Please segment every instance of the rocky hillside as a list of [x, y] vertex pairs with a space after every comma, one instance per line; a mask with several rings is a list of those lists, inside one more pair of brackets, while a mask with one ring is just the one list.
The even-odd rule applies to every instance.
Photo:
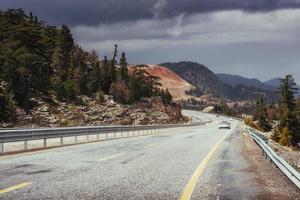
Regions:
[[147, 65], [150, 67], [146, 68], [146, 70], [150, 75], [159, 77], [160, 78], [159, 82], [161, 83], [163, 88], [168, 88], [174, 100], [179, 100], [186, 99], [190, 98], [190, 96], [186, 94], [186, 91], [191, 89], [195, 87], [191, 85], [191, 84], [184, 80], [175, 73], [169, 69], [165, 67], [157, 65]]
[[82, 126], [114, 125], [135, 125], [158, 124], [181, 123], [186, 122], [186, 118], [181, 114], [181, 108], [178, 104], [164, 105], [159, 97], [145, 98], [138, 102], [131, 105], [125, 105], [116, 103], [110, 95], [104, 95], [105, 99], [103, 103], [98, 103], [95, 99], [85, 96], [79, 96], [80, 104], [69, 102], [70, 103], [59, 101], [54, 97], [42, 96], [30, 100], [35, 104], [34, 108], [30, 110], [30, 114], [26, 114], [23, 109], [17, 109], [17, 111], [14, 123], [0, 123], [0, 128], [15, 127], [59, 127]]
[[166, 63], [160, 64], [166, 67], [173, 71], [183, 79], [196, 87], [187, 93], [196, 96], [210, 95], [219, 98], [225, 98], [231, 100], [237, 101], [246, 100], [256, 100], [259, 95], [265, 95], [268, 101], [271, 101], [277, 98], [276, 94], [274, 91], [242, 85], [239, 85], [235, 87], [224, 83], [218, 78], [216, 74], [203, 65], [197, 63], [191, 62], [180, 62], [176, 63]]

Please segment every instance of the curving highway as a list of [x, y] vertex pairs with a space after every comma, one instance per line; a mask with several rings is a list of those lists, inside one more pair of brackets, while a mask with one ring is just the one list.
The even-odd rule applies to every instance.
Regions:
[[87, 199], [195, 199], [254, 199], [259, 192], [259, 188], [251, 183], [253, 174], [242, 171], [248, 165], [241, 152], [242, 143], [239, 132], [239, 121], [232, 121], [232, 130], [219, 130], [216, 124], [225, 118], [192, 111], [185, 111], [185, 114], [190, 116], [196, 121], [205, 121], [212, 119], [211, 123], [195, 128], [179, 129], [169, 133], [97, 142], [40, 151], [0, 157], [0, 199]]

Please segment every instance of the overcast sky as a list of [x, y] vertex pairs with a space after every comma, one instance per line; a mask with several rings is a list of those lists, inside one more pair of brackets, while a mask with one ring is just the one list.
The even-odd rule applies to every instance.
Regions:
[[27, 12], [31, 11], [41, 19], [50, 24], [60, 25], [64, 24], [69, 25], [75, 38], [81, 46], [87, 50], [95, 49], [101, 56], [112, 54], [113, 44], [118, 44], [121, 51], [125, 51], [130, 63], [137, 63], [156, 64], [169, 61], [195, 61], [205, 65], [215, 72], [229, 73], [264, 80], [292, 73], [300, 84], [300, 0], [50, 0], [0, 0], [0, 6], [2, 10], [9, 8], [22, 8]]

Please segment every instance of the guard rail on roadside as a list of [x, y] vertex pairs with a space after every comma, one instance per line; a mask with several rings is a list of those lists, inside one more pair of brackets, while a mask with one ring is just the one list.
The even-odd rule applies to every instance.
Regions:
[[[56, 128], [27, 129], [24, 129], [0, 130], [0, 154], [4, 154], [5, 152], [4, 144], [7, 143], [24, 141], [24, 147], [23, 151], [28, 150], [28, 146], [27, 142], [34, 140], [43, 140], [43, 148], [47, 148], [47, 139], [60, 138], [60, 145], [64, 145], [64, 137], [75, 137], [75, 143], [78, 143], [78, 136], [87, 136], [87, 141], [89, 141], [89, 135], [97, 135], [97, 142], [99, 139], [99, 135], [105, 134], [104, 140], [107, 139], [117, 138], [116, 133], [122, 133], [118, 138], [129, 137], [157, 133], [162, 131], [168, 129], [168, 130], [177, 128], [188, 127], [203, 125], [212, 121], [204, 121], [206, 122], [201, 122], [185, 124], [154, 125], [136, 126], [107, 126], [85, 127]], [[114, 134], [113, 137], [109, 138], [109, 134]]]
[[265, 154], [266, 158], [268, 158], [288, 177], [300, 190], [300, 173], [297, 171], [282, 158], [276, 154], [264, 140], [260, 137], [259, 137], [255, 131], [248, 128], [248, 131], [255, 142], [259, 145], [262, 150], [263, 154]]

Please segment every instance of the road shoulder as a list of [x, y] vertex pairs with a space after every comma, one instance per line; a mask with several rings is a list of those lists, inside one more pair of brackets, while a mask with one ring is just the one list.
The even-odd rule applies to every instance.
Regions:
[[249, 167], [244, 171], [250, 172], [255, 174], [255, 183], [261, 188], [261, 192], [258, 194], [256, 199], [270, 199], [274, 200], [279, 199], [277, 200], [288, 199], [296, 199], [300, 197], [300, 192], [290, 181], [286, 176], [277, 169], [275, 165], [263, 156], [261, 150], [252, 139], [249, 134], [242, 130], [242, 134], [243, 148], [242, 153], [245, 158], [249, 164]]

